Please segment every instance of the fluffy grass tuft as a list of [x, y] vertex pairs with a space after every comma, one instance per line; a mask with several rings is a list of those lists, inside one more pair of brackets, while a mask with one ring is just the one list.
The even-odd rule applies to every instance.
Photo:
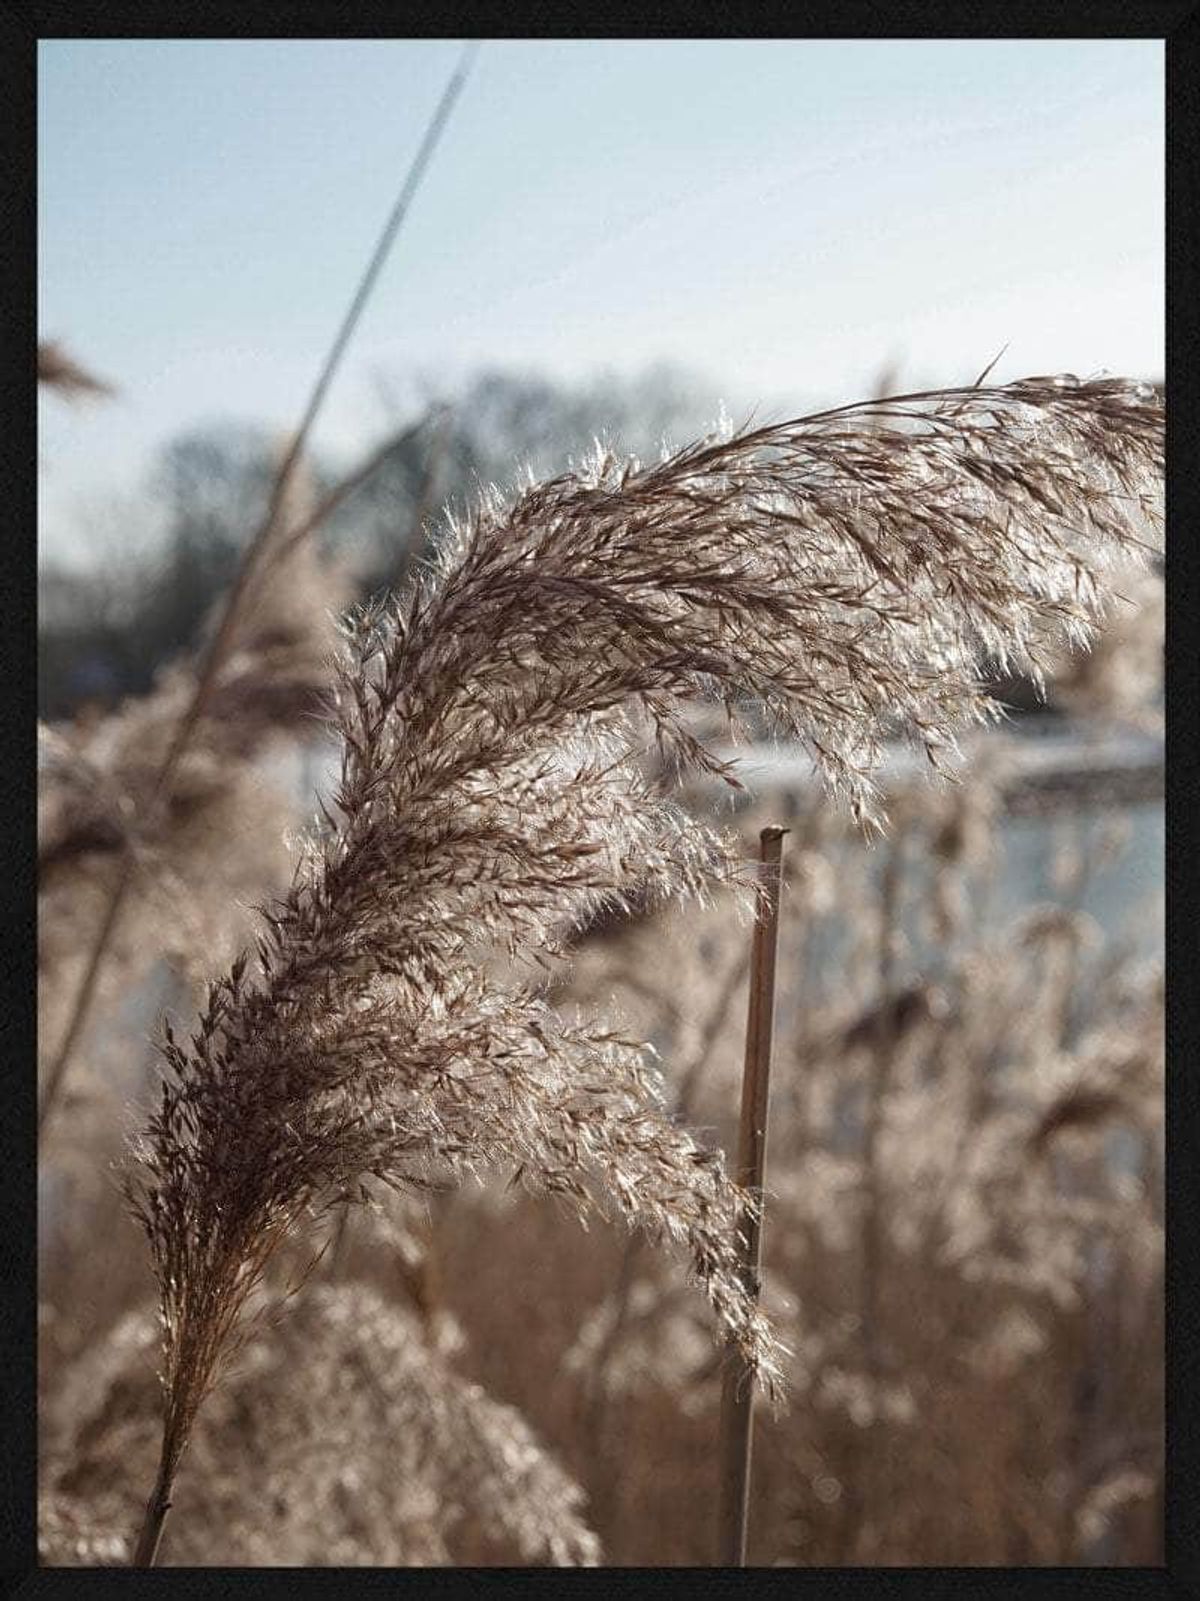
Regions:
[[165, 1030], [162, 1099], [139, 1144], [127, 1191], [149, 1241], [163, 1311], [165, 1420], [161, 1467], [147, 1523], [159, 1525], [198, 1409], [239, 1337], [247, 1303], [279, 1245], [313, 1215], [383, 1187], [438, 1185], [500, 1167], [586, 1212], [602, 1207], [687, 1252], [722, 1328], [770, 1390], [780, 1356], [770, 1328], [736, 1277], [736, 1220], [743, 1200], [717, 1153], [704, 1149], [664, 1111], [645, 1049], [595, 1017], [563, 1017], [546, 1003], [543, 978], [575, 929], [612, 907], [643, 906], [746, 879], [735, 844], [686, 817], [640, 764], [655, 745], [673, 768], [737, 775], [689, 729], [685, 707], [697, 697], [764, 710], [776, 729], [803, 741], [835, 793], [866, 821], [877, 815], [872, 779], [886, 735], [906, 734], [940, 767], [958, 730], [996, 714], [983, 686], [988, 669], [1039, 671], [1062, 638], [1085, 640], [1102, 610], [1106, 568], [1149, 548], [1157, 532], [1163, 415], [1153, 391], [1127, 382], [1047, 379], [878, 400], [695, 445], [648, 468], [607, 456], [506, 501], [492, 492], [448, 532], [435, 565], [400, 599], [359, 614], [349, 628], [333, 719], [343, 750], [340, 784], [284, 898], [267, 909], [259, 948], [216, 983], [190, 1043]]

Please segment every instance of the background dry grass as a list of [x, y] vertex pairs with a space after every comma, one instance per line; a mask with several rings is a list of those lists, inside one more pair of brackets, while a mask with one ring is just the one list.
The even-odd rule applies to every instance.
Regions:
[[[790, 952], [777, 1058], [767, 1250], [767, 1302], [793, 1355], [789, 1413], [758, 1420], [750, 1560], [810, 1564], [1151, 1563], [1161, 1542], [1161, 995], [1157, 964], [1097, 947], [1075, 960], [1092, 926], [1068, 905], [1036, 912], [982, 940], [961, 918], [935, 979], [910, 976], [884, 1020], [889, 1049], [873, 1172], [865, 1159], [862, 1119], [880, 1014], [873, 973], [881, 920], [877, 861], [814, 817], [797, 819], [783, 948]], [[201, 1428], [163, 1551], [166, 1562], [295, 1563], [555, 1560], [587, 1549], [571, 1532], [581, 1514], [613, 1564], [710, 1562], [719, 1376], [707, 1318], [675, 1269], [602, 1224], [582, 1249], [577, 1224], [536, 1198], [468, 1189], [415, 1208], [351, 1222], [336, 1263], [317, 1269], [324, 1300], [304, 1300], [255, 1346]], [[152, 1470], [158, 1423], [149, 1286], [115, 1206], [109, 1220], [77, 1190], [42, 1276], [48, 1560], [114, 1560], [126, 1545]], [[515, 1414], [587, 1496], [564, 1501], [559, 1546], [539, 1548], [503, 1522], [480, 1547], [481, 1512], [433, 1483], [379, 1498], [416, 1399], [399, 1383], [385, 1423], [364, 1378], [358, 1402], [318, 1378], [322, 1363], [343, 1364], [342, 1335], [320, 1313], [374, 1294], [416, 1351], [432, 1345], [444, 1365], [404, 1382], [475, 1384]], [[727, 1012], [690, 1084], [690, 1119], [732, 1140], [744, 992], [743, 931], [721, 906], [703, 921], [654, 922], [582, 945], [572, 983], [583, 996], [616, 991], [634, 1024], [656, 1040], [668, 1066], [698, 1059], [695, 997], [729, 991]], [[985, 862], [940, 861], [932, 883], [906, 884], [906, 912], [940, 918]], [[925, 793], [919, 813], [896, 837], [912, 864], [962, 818], [931, 820]], [[469, 1476], [476, 1445], [461, 1419], [447, 1415], [433, 1455]], [[348, 1465], [376, 1498], [366, 1507], [330, 1488]], [[886, 1220], [871, 1286], [864, 1281], [872, 1208]], [[813, 949], [840, 932], [852, 937], [824, 976]], [[519, 1478], [500, 1471], [510, 1506], [509, 1526], [522, 1519]], [[257, 1463], [291, 1479], [265, 1500]], [[291, 1433], [286, 1442], [262, 1438], [264, 1408]], [[379, 1351], [364, 1318], [359, 1333], [367, 1360]], [[127, 1306], [141, 1307], [133, 1345]], [[102, 1142], [80, 1166], [100, 1167]]]

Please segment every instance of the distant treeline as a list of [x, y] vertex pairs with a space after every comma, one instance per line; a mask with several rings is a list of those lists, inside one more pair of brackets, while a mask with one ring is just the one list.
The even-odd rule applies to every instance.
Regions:
[[[70, 566], [44, 563], [39, 574], [38, 714], [49, 721], [71, 716], [83, 703], [107, 706], [149, 688], [159, 667], [195, 643], [204, 620], [233, 577], [241, 550], [264, 514], [282, 442], [264, 430], [229, 423], [186, 433], [166, 444], [153, 465], [137, 508], [158, 531], [140, 555], [115, 557], [102, 529], [79, 528], [80, 544], [95, 548], [94, 559]], [[456, 401], [413, 413], [411, 429], [396, 423], [397, 443], [374, 473], [342, 501], [316, 535], [326, 550], [346, 557], [361, 598], [402, 581], [409, 564], [423, 553], [426, 534], [446, 504], [464, 505], [481, 482], [507, 487], [527, 465], [539, 474], [563, 468], [602, 434], [625, 452], [656, 456], [664, 436], [678, 444], [714, 425], [718, 401], [684, 373], [663, 366], [632, 380], [610, 379], [572, 388], [534, 377], [491, 372], [476, 379]], [[316, 502], [335, 487], [340, 475], [318, 457], [305, 467], [306, 497]]]

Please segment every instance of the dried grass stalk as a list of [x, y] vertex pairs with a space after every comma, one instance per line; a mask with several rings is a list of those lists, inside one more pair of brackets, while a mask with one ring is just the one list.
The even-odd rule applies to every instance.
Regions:
[[696, 694], [762, 704], [779, 728], [806, 743], [832, 787], [866, 818], [884, 732], [917, 738], [937, 766], [959, 727], [995, 714], [979, 680], [985, 660], [1036, 669], [1062, 634], [1085, 636], [1100, 607], [1105, 564], [1140, 547], [1156, 529], [1163, 414], [1153, 391], [1121, 381], [1035, 380], [893, 398], [700, 443], [646, 469], [600, 452], [587, 468], [530, 488], [509, 503], [491, 492], [449, 534], [434, 566], [398, 601], [359, 615], [350, 631], [334, 720], [344, 746], [340, 786], [285, 898], [269, 908], [253, 971], [244, 957], [216, 984], [190, 1044], [165, 1031], [162, 1100], [141, 1141], [127, 1191], [147, 1234], [163, 1303], [165, 1416], [161, 1469], [138, 1558], [148, 1560], [191, 1427], [274, 1251], [305, 1217], [378, 1184], [435, 1183], [501, 1164], [586, 1210], [606, 1198], [633, 1224], [686, 1247], [726, 1335], [769, 1388], [778, 1374], [774, 1337], [737, 1276], [736, 1222], [744, 1200], [717, 1154], [702, 1149], [662, 1111], [643, 1048], [596, 1021], [560, 1018], [538, 994], [535, 974], [600, 907], [700, 893], [708, 882], [746, 879], [734, 844], [686, 817], [639, 774], [638, 756], [650, 738], [678, 764], [736, 776], [687, 729], [682, 706]]

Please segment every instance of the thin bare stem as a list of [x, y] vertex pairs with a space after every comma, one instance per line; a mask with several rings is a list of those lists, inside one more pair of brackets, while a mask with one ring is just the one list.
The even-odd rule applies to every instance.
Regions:
[[[300, 423], [275, 476], [267, 511], [239, 566], [220, 620], [198, 672], [194, 692], [153, 781], [148, 802], [149, 819], [153, 819], [207, 706], [221, 665], [229, 653], [250, 581], [277, 522], [296, 467], [326, 395], [375, 282], [414, 197], [466, 77], [476, 46], [468, 45], [435, 110], [395, 204], [314, 385]], [[101, 970], [133, 876], [134, 864], [128, 853], [114, 881], [59, 1048], [49, 1070], [38, 1116], [39, 1144], [52, 1112], [61, 1099], [62, 1088], [70, 1062], [89, 1015]]]
[[154, 1488], [148, 1500], [144, 1517], [130, 1565], [134, 1567], [152, 1567], [156, 1565], [166, 1518], [170, 1509], [173, 1475], [163, 1462], [160, 1467]]
[[[782, 873], [782, 840], [788, 830], [772, 824], [760, 833], [760, 875], [762, 892], [753, 934], [746, 1044], [736, 1180], [754, 1199], [754, 1204], [741, 1210], [739, 1272], [748, 1297], [757, 1304], [760, 1294], [762, 1203], [769, 1101], [769, 1078], [774, 1017], [775, 975]], [[721, 1399], [719, 1460], [718, 1563], [724, 1566], [745, 1566], [755, 1389], [753, 1375], [740, 1352], [732, 1347], [727, 1353]]]

